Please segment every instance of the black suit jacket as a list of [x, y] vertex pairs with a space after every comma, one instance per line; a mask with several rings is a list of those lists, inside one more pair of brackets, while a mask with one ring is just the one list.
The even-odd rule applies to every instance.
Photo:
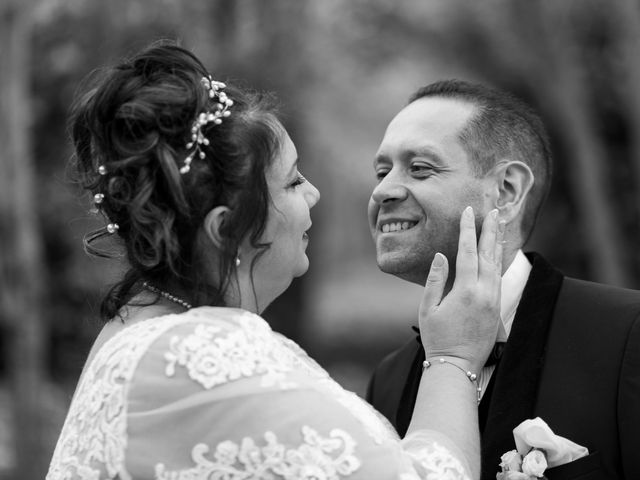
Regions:
[[[611, 479], [640, 480], [640, 292], [607, 286], [565, 277], [537, 254], [527, 254], [533, 267], [517, 310], [508, 342], [479, 407], [481, 439], [482, 480], [494, 480], [499, 469], [500, 455], [515, 448], [512, 430], [525, 419], [541, 417], [554, 432], [588, 448], [591, 455], [566, 465], [547, 470], [549, 480], [572, 479], [590, 480]], [[369, 384], [367, 399], [390, 420], [402, 436], [406, 433], [415, 402], [424, 352], [419, 342], [413, 341], [386, 357], [377, 368]]]

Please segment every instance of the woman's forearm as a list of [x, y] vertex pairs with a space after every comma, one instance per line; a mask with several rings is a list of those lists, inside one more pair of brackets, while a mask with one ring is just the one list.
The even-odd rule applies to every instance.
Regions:
[[480, 446], [478, 422], [477, 393], [475, 384], [456, 366], [446, 363], [438, 363], [423, 371], [417, 395], [413, 416], [407, 431], [407, 437], [414, 433], [429, 431], [436, 432], [449, 439], [450, 443], [447, 447], [466, 461], [471, 478], [479, 478], [480, 466]]

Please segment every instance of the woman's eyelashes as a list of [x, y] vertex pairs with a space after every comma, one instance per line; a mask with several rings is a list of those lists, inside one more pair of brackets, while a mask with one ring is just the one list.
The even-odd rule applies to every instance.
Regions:
[[299, 172], [296, 173], [296, 177], [295, 179], [290, 185], [291, 188], [294, 188], [306, 182], [307, 181], [305, 177]]

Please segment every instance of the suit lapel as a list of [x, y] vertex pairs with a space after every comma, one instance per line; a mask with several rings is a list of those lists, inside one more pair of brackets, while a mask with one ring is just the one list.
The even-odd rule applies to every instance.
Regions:
[[500, 363], [499, 364], [499, 360], [496, 367], [482, 396], [482, 399], [478, 408], [478, 415], [479, 429], [481, 436], [484, 434], [484, 430], [487, 423], [488, 414], [496, 378]]
[[556, 301], [563, 279], [563, 275], [537, 254], [527, 254], [532, 264], [532, 269], [517, 310], [512, 329], [501, 360], [493, 375], [492, 391], [489, 398], [485, 396], [480, 408], [486, 408], [486, 422], [482, 435], [482, 479], [495, 478], [501, 454], [515, 448], [512, 431], [519, 423], [528, 418], [533, 418], [538, 387], [544, 359], [546, 340]]
[[378, 411], [384, 415], [403, 437], [407, 429], [415, 403], [415, 393], [411, 394], [413, 390], [417, 391], [416, 381], [419, 385], [420, 377], [420, 372], [416, 372], [416, 365], [421, 366], [420, 354], [424, 357], [421, 345], [413, 339], [407, 344], [384, 359], [377, 368], [373, 378], [369, 385], [367, 392], [367, 399]]
[[414, 347], [413, 357], [409, 367], [409, 372], [403, 387], [399, 405], [396, 413], [395, 424], [397, 430], [400, 436], [404, 437], [409, 426], [415, 405], [418, 389], [422, 375], [422, 364], [425, 359], [425, 353], [418, 335], [417, 341]]

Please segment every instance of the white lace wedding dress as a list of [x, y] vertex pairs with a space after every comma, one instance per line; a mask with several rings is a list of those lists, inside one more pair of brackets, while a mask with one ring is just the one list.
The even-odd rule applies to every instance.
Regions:
[[271, 330], [263, 318], [242, 310], [201, 306], [179, 315], [169, 315], [141, 321], [121, 330], [100, 348], [82, 374], [50, 465], [47, 480], [106, 479], [228, 480], [253, 479], [365, 480], [384, 479], [468, 479], [462, 462], [451, 453], [449, 439], [430, 432], [401, 441], [386, 420], [356, 395], [344, 390], [294, 343]]

